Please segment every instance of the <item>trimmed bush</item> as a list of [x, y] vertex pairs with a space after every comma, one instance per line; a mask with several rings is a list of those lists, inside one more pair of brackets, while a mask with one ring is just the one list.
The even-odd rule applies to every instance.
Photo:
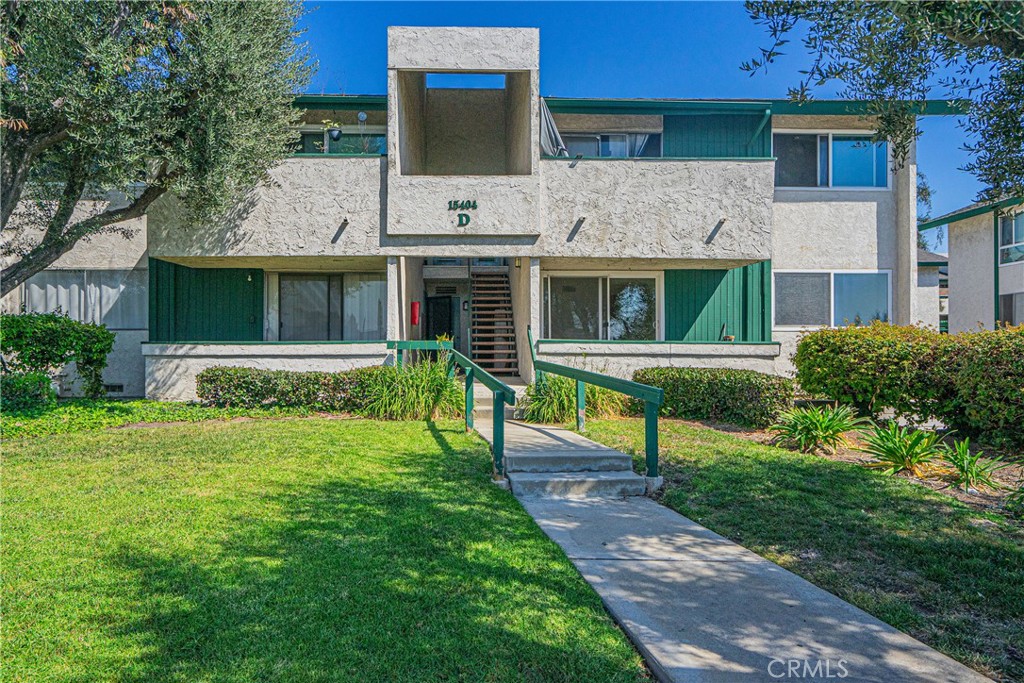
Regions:
[[1001, 445], [1024, 445], [1024, 326], [947, 335], [912, 326], [903, 327], [877, 322], [868, 326], [818, 330], [802, 336], [793, 360], [797, 368], [797, 381], [805, 391], [826, 396], [857, 408], [863, 414], [875, 416], [888, 408], [898, 416], [921, 421], [935, 419], [963, 434]]
[[325, 412], [358, 413], [368, 402], [368, 388], [393, 381], [397, 372], [396, 368], [380, 366], [361, 368], [343, 372], [306, 372], [218, 366], [203, 370], [196, 377], [197, 395], [204, 404], [225, 408], [292, 407], [303, 407]]
[[782, 413], [792, 407], [795, 386], [791, 379], [748, 370], [691, 368], [647, 368], [636, 371], [633, 381], [662, 388], [665, 393], [665, 401], [661, 410], [661, 415], [695, 419], [713, 419], [750, 427], [765, 428], [778, 421]]
[[[542, 381], [529, 385], [526, 391], [523, 419], [529, 422], [549, 424], [562, 424], [576, 421], [576, 380], [557, 375], [547, 374]], [[586, 416], [596, 418], [618, 417], [625, 413], [629, 398], [617, 392], [587, 383], [585, 390]]]
[[0, 317], [0, 349], [11, 368], [17, 371], [52, 374], [70, 362], [74, 362], [78, 373], [83, 381], [83, 393], [93, 399], [104, 395], [102, 374], [107, 364], [107, 357], [113, 347], [115, 336], [105, 326], [78, 322], [58, 313], [26, 313], [22, 314], [5, 314]]
[[56, 394], [52, 387], [50, 378], [46, 373], [38, 372], [8, 372], [0, 375], [0, 410], [6, 413], [47, 407], [54, 404], [56, 400]]
[[446, 358], [442, 356], [436, 360], [426, 360], [398, 368], [387, 366], [374, 366], [339, 372], [305, 372], [265, 370], [252, 368], [216, 366], [202, 371], [197, 375], [197, 395], [204, 404], [228, 408], [256, 408], [263, 407], [306, 408], [318, 411], [347, 413], [380, 419], [413, 420], [461, 416], [463, 403], [462, 388], [448, 375]]

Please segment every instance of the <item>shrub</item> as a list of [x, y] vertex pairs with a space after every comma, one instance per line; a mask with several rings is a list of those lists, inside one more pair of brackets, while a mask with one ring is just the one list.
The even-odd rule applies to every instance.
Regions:
[[920, 368], [930, 362], [940, 334], [925, 328], [895, 326], [876, 321], [869, 325], [817, 330], [802, 336], [792, 361], [797, 370], [796, 378], [802, 389], [811, 394], [821, 394], [854, 407], [862, 415], [876, 415], [886, 407], [894, 409], [898, 415], [910, 415], [918, 412], [913, 389], [919, 380]]
[[[523, 419], [529, 422], [549, 424], [560, 424], [574, 421], [576, 416], [576, 381], [566, 377], [547, 373], [542, 380], [528, 386], [526, 390]], [[621, 416], [627, 408], [628, 398], [620, 393], [588, 383], [585, 389], [586, 417], [600, 418]]]
[[986, 461], [981, 461], [982, 452], [978, 451], [972, 454], [969, 445], [969, 439], [965, 439], [956, 443], [953, 448], [947, 447], [944, 452], [942, 458], [954, 471], [953, 485], [961, 487], [965, 489], [983, 487], [991, 489], [1001, 488], [999, 484], [993, 480], [993, 475], [997, 472], [1010, 466], [997, 457], [991, 458]]
[[778, 423], [770, 427], [769, 431], [774, 433], [776, 443], [797, 449], [803, 452], [814, 452], [820, 449], [834, 453], [838, 447], [846, 442], [845, 433], [865, 426], [866, 420], [857, 418], [852, 409], [846, 406], [818, 407], [800, 408], [785, 412]]
[[50, 378], [46, 373], [38, 372], [8, 372], [0, 375], [0, 408], [4, 412], [11, 412], [46, 407], [56, 403], [56, 394], [52, 387]]
[[197, 396], [206, 404], [221, 407], [251, 408], [272, 406], [287, 407], [303, 407], [326, 412], [345, 412], [356, 413], [366, 405], [369, 386], [387, 383], [397, 373], [395, 368], [380, 366], [367, 367], [343, 372], [307, 372], [267, 370], [253, 368], [216, 366], [203, 370], [197, 376]]
[[1012, 517], [1024, 519], [1024, 477], [1022, 477], [1013, 490], [1004, 500], [1004, 508]]
[[365, 378], [365, 404], [358, 412], [366, 416], [381, 419], [410, 420], [429, 420], [439, 418], [455, 417], [462, 414], [464, 397], [462, 389], [449, 375], [447, 352], [439, 352], [435, 358], [426, 357], [413, 364], [405, 365], [391, 373], [378, 373]]
[[442, 354], [436, 361], [428, 359], [401, 367], [374, 366], [339, 372], [312, 372], [278, 371], [239, 367], [214, 367], [204, 370], [197, 375], [197, 395], [206, 404], [221, 407], [248, 408], [266, 407], [305, 408], [328, 412], [342, 412], [383, 419], [431, 419], [439, 417], [452, 417], [461, 414], [463, 395], [460, 386], [448, 376], [446, 355]]
[[905, 471], [914, 476], [922, 476], [925, 472], [924, 466], [942, 455], [942, 448], [939, 444], [939, 437], [938, 433], [921, 430], [910, 430], [900, 426], [895, 422], [891, 422], [886, 426], [874, 426], [871, 431], [864, 433], [865, 446], [857, 449], [872, 456], [875, 460], [867, 466], [881, 470], [885, 474], [896, 474]]
[[647, 368], [636, 371], [633, 381], [662, 388], [665, 392], [665, 401], [661, 410], [661, 415], [697, 419], [715, 419], [741, 425], [763, 428], [775, 423], [783, 412], [792, 407], [794, 389], [793, 380], [748, 370], [690, 368]]
[[103, 395], [102, 373], [107, 363], [107, 357], [113, 347], [115, 335], [104, 326], [78, 322], [58, 313], [27, 313], [18, 315], [6, 314], [0, 316], [0, 351], [14, 370], [52, 374], [71, 361], [75, 362], [78, 373], [83, 381], [83, 391], [86, 396], [95, 398]]
[[854, 406], [863, 413], [876, 415], [883, 410], [891, 409], [899, 416], [921, 420], [935, 419], [962, 433], [999, 444], [1024, 446], [1024, 326], [949, 335], [915, 327], [900, 327], [877, 322], [869, 326], [817, 330], [802, 337], [793, 360], [797, 368], [797, 379], [803, 389]]

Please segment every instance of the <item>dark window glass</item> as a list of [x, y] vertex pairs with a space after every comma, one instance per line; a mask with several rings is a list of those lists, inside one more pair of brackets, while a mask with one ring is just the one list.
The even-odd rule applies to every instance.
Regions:
[[818, 164], [818, 136], [813, 134], [774, 134], [773, 139], [774, 155], [777, 159], [775, 169], [775, 183], [777, 187], [815, 187], [819, 185]]

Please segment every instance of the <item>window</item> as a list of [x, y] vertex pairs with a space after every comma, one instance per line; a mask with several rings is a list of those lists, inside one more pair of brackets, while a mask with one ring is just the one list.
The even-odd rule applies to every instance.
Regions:
[[80, 322], [103, 324], [112, 329], [148, 329], [148, 270], [51, 270], [41, 272], [31, 277], [24, 285], [24, 302], [26, 311], [42, 313], [58, 311]]
[[1012, 326], [1024, 324], [1024, 293], [1017, 293], [1000, 296], [1000, 322]]
[[295, 153], [308, 154], [315, 154], [386, 155], [386, 135], [383, 126], [350, 126], [342, 126], [337, 140], [333, 139], [326, 129], [313, 131], [301, 131], [300, 139], [295, 148]]
[[280, 340], [285, 341], [374, 340], [386, 339], [386, 281], [383, 273], [345, 273], [341, 274], [280, 274], [279, 280]]
[[806, 187], [888, 188], [888, 151], [886, 141], [874, 142], [871, 135], [857, 134], [809, 133], [774, 133], [773, 138], [773, 154], [776, 158], [775, 185], [783, 188]]
[[879, 272], [820, 271], [816, 272], [776, 272], [774, 280], [774, 318], [776, 327], [802, 327], [862, 325], [874, 320], [888, 321], [890, 316], [890, 275], [889, 271]]
[[551, 339], [605, 340], [657, 340], [659, 331], [658, 277], [650, 275], [623, 274], [605, 276], [553, 275], [545, 277], [544, 295], [544, 337]]
[[1024, 213], [1020, 213], [1014, 216], [1003, 216], [1000, 220], [1000, 264], [1013, 263], [1024, 260]]
[[571, 158], [581, 155], [586, 158], [654, 158], [662, 156], [661, 133], [621, 133], [609, 134], [587, 133], [574, 133], [561, 136]]

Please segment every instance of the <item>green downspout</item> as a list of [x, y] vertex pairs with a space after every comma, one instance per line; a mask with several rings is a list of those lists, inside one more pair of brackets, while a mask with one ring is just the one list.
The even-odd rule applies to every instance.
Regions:
[[994, 329], [998, 326], [1000, 314], [1000, 287], [999, 274], [1000, 232], [999, 227], [1000, 218], [998, 209], [993, 211], [994, 239], [994, 319]]

